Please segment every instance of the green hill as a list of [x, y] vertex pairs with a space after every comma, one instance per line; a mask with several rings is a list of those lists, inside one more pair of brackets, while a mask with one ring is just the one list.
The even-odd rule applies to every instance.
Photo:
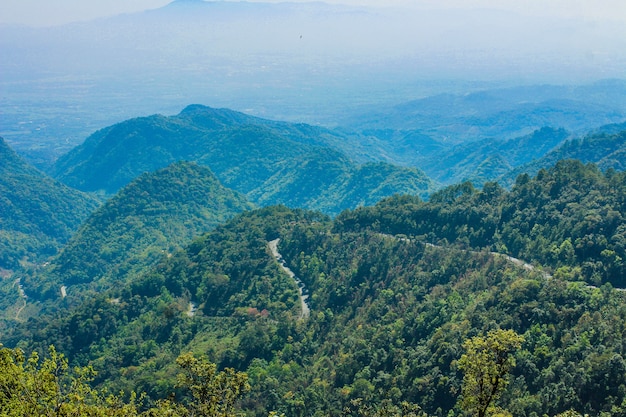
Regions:
[[23, 282], [29, 294], [43, 299], [61, 295], [60, 286], [65, 286], [69, 295], [87, 288], [98, 291], [102, 291], [129, 280], [164, 256], [187, 244], [194, 237], [206, 232], [236, 214], [252, 207], [243, 196], [223, 187], [209, 169], [193, 163], [179, 162], [152, 173], [145, 173], [125, 187], [90, 216], [57, 257], [36, 275], [24, 277]]
[[576, 159], [586, 163], [595, 163], [603, 170], [613, 169], [619, 171], [626, 171], [626, 123], [615, 125], [609, 125], [601, 129], [596, 133], [581, 138], [569, 139], [542, 157], [521, 166], [502, 176], [499, 180], [504, 184], [512, 184], [516, 177], [522, 173], [534, 175], [542, 168], [551, 166], [564, 159]]
[[[179, 115], [170, 117], [154, 116], [130, 120], [102, 130], [89, 137], [84, 143], [59, 160], [54, 168], [54, 176], [69, 185], [85, 191], [101, 191], [107, 194], [113, 193], [143, 172], [150, 172], [180, 160], [191, 160], [210, 167], [223, 184], [244, 194], [253, 202], [262, 205], [282, 203], [293, 206], [320, 209], [333, 215], [350, 206], [342, 193], [347, 183], [354, 182], [363, 190], [359, 201], [370, 202], [375, 197], [397, 193], [413, 193], [424, 195], [433, 188], [433, 182], [418, 170], [377, 164], [364, 169], [342, 153], [329, 149], [333, 145], [346, 139], [326, 130], [305, 125], [274, 122], [223, 109], [216, 109], [196, 105], [185, 108]], [[377, 176], [386, 187], [368, 181]], [[373, 170], [379, 172], [375, 175], [361, 176]]]
[[[623, 173], [601, 173], [596, 167], [566, 160], [534, 177], [520, 176], [510, 193], [492, 182], [479, 191], [468, 183], [445, 188], [426, 202], [411, 196], [395, 196], [370, 207], [345, 212], [332, 220], [318, 213], [275, 207], [245, 212], [201, 237], [133, 280], [66, 310], [33, 319], [2, 336], [2, 344], [40, 350], [53, 343], [76, 364], [92, 364], [99, 372], [95, 382], [116, 392], [120, 389], [145, 391], [154, 399], [180, 394], [175, 385], [174, 357], [185, 350], [205, 354], [221, 368], [229, 366], [248, 373], [252, 389], [237, 406], [249, 416], [267, 416], [270, 411], [292, 415], [403, 415], [398, 409], [416, 410], [416, 403], [426, 415], [461, 415], [462, 372], [457, 365], [465, 340], [497, 328], [511, 329], [524, 337], [503, 396], [496, 404], [514, 415], [554, 415], [570, 410], [591, 415], [624, 415], [626, 396], [626, 359], [623, 349], [626, 320], [626, 293], [611, 286], [624, 284], [625, 191]], [[267, 244], [277, 238], [280, 256], [302, 284], [311, 312], [308, 318], [301, 317], [296, 282], [280, 266]]]
[[21, 261], [31, 262], [39, 262], [56, 253], [60, 246], [67, 242], [70, 237], [87, 217], [99, 204], [97, 200], [83, 193], [70, 188], [50, 178], [24, 161], [0, 137], [0, 268], [11, 270], [18, 268]]
[[536, 262], [551, 270], [597, 285], [608, 283], [626, 289], [626, 247], [625, 243], [626, 221], [625, 217], [626, 173], [610, 171], [604, 174], [593, 164], [586, 165], [574, 160], [564, 160], [548, 170], [542, 168], [533, 179], [526, 174], [519, 175], [510, 192], [495, 183], [487, 183], [480, 192], [468, 182], [446, 188], [433, 194], [427, 203], [410, 197], [399, 197], [386, 200], [374, 207], [364, 208], [342, 214], [337, 219], [339, 230], [344, 226], [352, 230], [357, 225], [378, 224], [376, 230], [382, 233], [418, 236], [425, 241], [455, 242], [463, 247], [478, 250], [486, 248], [524, 259], [529, 262]]
[[[506, 140], [496, 139], [488, 139], [457, 145], [422, 162], [421, 167], [435, 179], [445, 184], [453, 184], [465, 181], [470, 181], [480, 184], [494, 179], [536, 159], [541, 158], [569, 138], [571, 134], [563, 129], [556, 129], [544, 127], [528, 135]], [[552, 166], [556, 161], [551, 161]]]

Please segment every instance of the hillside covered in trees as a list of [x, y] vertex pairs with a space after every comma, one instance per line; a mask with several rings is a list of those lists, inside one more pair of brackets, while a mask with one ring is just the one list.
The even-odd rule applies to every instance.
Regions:
[[19, 266], [20, 261], [36, 262], [55, 253], [72, 235], [87, 217], [100, 203], [93, 197], [53, 180], [31, 166], [15, 153], [1, 137], [0, 139], [0, 269], [13, 270]]
[[561, 161], [549, 170], [543, 169], [533, 178], [525, 174], [519, 176], [512, 190], [508, 192], [496, 183], [486, 183], [481, 191], [467, 183], [451, 186], [432, 195], [428, 203], [412, 197], [394, 197], [371, 208], [363, 208], [341, 214], [336, 220], [338, 229], [368, 228], [383, 233], [411, 235], [426, 242], [453, 242], [461, 247], [476, 250], [485, 248], [513, 256], [548, 267], [553, 271], [598, 285], [608, 282], [615, 286], [626, 287], [626, 232], [624, 214], [626, 210], [626, 178], [624, 172], [609, 171], [603, 174], [597, 167], [571, 160]]
[[[145, 391], [151, 401], [185, 394], [175, 385], [176, 359], [185, 350], [205, 355], [221, 369], [232, 368], [247, 373], [250, 389], [237, 403], [237, 408], [249, 416], [265, 416], [271, 411], [297, 416], [406, 415], [410, 412], [438, 416], [463, 415], [469, 400], [462, 381], [469, 362], [460, 359], [491, 331], [505, 328], [523, 337], [513, 351], [508, 383], [496, 405], [515, 416], [555, 415], [571, 410], [592, 415], [626, 416], [626, 295], [623, 290], [625, 174], [599, 171], [595, 166], [565, 160], [533, 177], [520, 176], [510, 192], [492, 183], [477, 191], [468, 183], [443, 189], [426, 202], [414, 197], [392, 197], [372, 207], [344, 212], [333, 220], [321, 214], [278, 206], [245, 212], [169, 256], [135, 278], [78, 305], [62, 307], [17, 326], [1, 338], [4, 345], [43, 352], [52, 344], [69, 358], [71, 364], [94, 367], [99, 372], [93, 382], [114, 392]], [[309, 318], [301, 318], [298, 286], [272, 255], [267, 243], [276, 239], [281, 257], [302, 283], [311, 312]]]
[[278, 122], [257, 118], [227, 109], [216, 109], [192, 104], [175, 116], [168, 117], [157, 115], [129, 120], [98, 131], [56, 162], [52, 175], [69, 186], [85, 191], [112, 194], [144, 172], [150, 172], [182, 160], [193, 161], [210, 168], [222, 184], [243, 194], [252, 202], [259, 205], [286, 204], [290, 206], [320, 210], [329, 214], [337, 214], [343, 209], [372, 204], [395, 193], [405, 193], [426, 196], [434, 187], [435, 183], [417, 168], [395, 166], [384, 162], [357, 163], [353, 155], [348, 156], [331, 145], [347, 139], [338, 133], [309, 125]]
[[67, 287], [70, 295], [88, 290], [100, 292], [132, 279], [139, 273], [153, 265], [157, 260], [189, 243], [193, 238], [211, 229], [242, 211], [250, 209], [254, 206], [238, 193], [224, 187], [208, 168], [193, 163], [179, 162], [155, 172], [143, 174], [124, 188], [92, 214], [59, 254], [42, 267], [21, 274], [22, 282], [30, 296], [39, 299], [58, 297], [61, 287]]

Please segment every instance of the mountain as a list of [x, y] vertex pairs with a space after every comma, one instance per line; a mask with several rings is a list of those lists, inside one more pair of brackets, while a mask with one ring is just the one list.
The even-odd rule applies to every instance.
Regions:
[[[387, 234], [404, 234], [421, 238], [455, 242], [464, 247], [476, 250], [487, 248], [542, 265], [599, 286], [608, 282], [620, 288], [626, 288], [626, 266], [622, 261], [626, 256], [625, 236], [626, 226], [624, 199], [625, 172], [608, 171], [604, 173], [592, 164], [585, 164], [575, 160], [562, 160], [549, 169], [541, 169], [533, 179], [527, 174], [520, 175], [509, 192], [494, 182], [486, 183], [480, 192], [468, 182], [447, 187], [431, 195], [428, 202], [406, 197], [386, 200], [374, 207], [362, 208], [337, 216], [338, 232], [344, 227], [354, 231], [361, 225], [377, 224], [376, 231]], [[394, 207], [391, 213], [388, 204]]]
[[[267, 118], [338, 126], [340, 122], [375, 106], [375, 112], [424, 97], [439, 96], [432, 102], [444, 123], [437, 124], [438, 117], [430, 117], [426, 133], [436, 139], [468, 135], [467, 121], [451, 126], [449, 115], [457, 111], [441, 94], [457, 95], [520, 82], [538, 84], [544, 102], [571, 98], [562, 94], [549, 97], [541, 92], [554, 90], [545, 82], [575, 84], [599, 77], [624, 77], [626, 28], [621, 22], [607, 19], [546, 17], [471, 6], [456, 10], [438, 2], [402, 8], [349, 7], [319, 2], [297, 2], [193, 1], [172, 3], [155, 10], [57, 26], [35, 28], [0, 25], [0, 66], [5, 94], [0, 134], [11, 138], [18, 152], [43, 167], [81, 142], [87, 135], [101, 128], [141, 114], [170, 114], [193, 102], [235, 109]], [[557, 115], [535, 117], [525, 131], [518, 124], [523, 115], [501, 115], [496, 122], [508, 127], [507, 116], [517, 120], [510, 137], [528, 134], [544, 126], [565, 127], [550, 121], [566, 117], [570, 110], [580, 115], [584, 124], [603, 116], [616, 94], [605, 88], [604, 99], [598, 94], [587, 95], [595, 102], [586, 110], [576, 105], [570, 109], [558, 103], [548, 105]], [[500, 136], [493, 130], [481, 125], [486, 137]], [[503, 100], [508, 103], [528, 100], [520, 95]], [[522, 111], [533, 111], [533, 103], [527, 108]]]
[[24, 277], [22, 281], [29, 295], [38, 299], [55, 298], [61, 294], [60, 287], [64, 286], [64, 296], [91, 289], [99, 292], [128, 281], [166, 255], [185, 245], [195, 237], [208, 231], [237, 213], [253, 207], [243, 196], [222, 186], [209, 169], [193, 163], [179, 162], [155, 172], [143, 174], [125, 187], [91, 215], [63, 249], [60, 254], [36, 274]]
[[[363, 153], [373, 160], [380, 160], [394, 164], [418, 167], [441, 184], [453, 184], [468, 180], [478, 184], [508, 175], [508, 182], [521, 172], [518, 168], [543, 157], [568, 139], [586, 136], [597, 132], [618, 133], [626, 117], [626, 83], [619, 80], [607, 80], [593, 84], [577, 86], [556, 86], [544, 85], [491, 89], [479, 89], [470, 93], [436, 95], [390, 107], [376, 106], [374, 110], [342, 120], [342, 130], [357, 132], [341, 148], [346, 149], [350, 143], [358, 142]], [[536, 166], [551, 166], [559, 159], [551, 158]], [[575, 154], [564, 158], [579, 158]]]
[[492, 138], [503, 140], [527, 135], [544, 127], [560, 128], [577, 133], [589, 131], [603, 125], [623, 122], [626, 118], [626, 82], [619, 80], [609, 80], [581, 86], [555, 86], [543, 85], [481, 90], [464, 94], [444, 94], [411, 101], [388, 108], [378, 108], [371, 112], [346, 120], [341, 124], [354, 130], [391, 129], [399, 132], [417, 131], [439, 142], [454, 144]]
[[504, 184], [512, 184], [517, 176], [522, 173], [534, 175], [542, 168], [556, 164], [559, 160], [576, 159], [586, 163], [594, 163], [604, 170], [613, 169], [619, 171], [626, 171], [626, 123], [622, 123], [599, 128], [597, 133], [578, 138], [569, 139], [545, 155], [512, 170], [498, 179]]
[[[442, 151], [430, 158], [424, 160], [420, 166], [426, 172], [438, 181], [445, 184], [452, 184], [469, 180], [479, 184], [495, 179], [522, 165], [529, 163], [544, 156], [572, 135], [564, 129], [555, 129], [545, 127], [527, 135], [506, 140], [500, 139], [486, 139], [457, 145], [446, 151]], [[554, 164], [556, 159], [549, 164], [541, 166], [549, 166]]]
[[[372, 206], [346, 211], [332, 220], [322, 214], [279, 206], [244, 212], [167, 257], [133, 281], [53, 314], [34, 318], [1, 335], [4, 345], [39, 350], [53, 344], [76, 364], [94, 366], [99, 372], [94, 383], [118, 393], [120, 389], [146, 391], [151, 398], [183, 398], [176, 387], [174, 360], [181, 351], [207, 355], [220, 368], [233, 367], [248, 374], [251, 390], [238, 405], [247, 415], [266, 416], [272, 411], [292, 415], [462, 415], [463, 371], [456, 365], [468, 346], [466, 341], [495, 329], [509, 329], [524, 337], [523, 344], [512, 353], [514, 360], [506, 388], [496, 405], [514, 415], [556, 415], [571, 410], [592, 415], [623, 415], [626, 396], [626, 359], [623, 349], [625, 291], [625, 173], [601, 172], [597, 167], [566, 160], [533, 176], [521, 175], [510, 192], [492, 182], [479, 191], [468, 183], [447, 187], [425, 202], [414, 196], [395, 196]], [[303, 318], [297, 281], [301, 286], [311, 313]], [[269, 243], [277, 244], [278, 260]]]
[[[54, 176], [69, 185], [85, 191], [113, 193], [142, 172], [155, 170], [179, 160], [195, 161], [210, 168], [224, 185], [245, 194], [254, 203], [265, 205], [282, 203], [287, 205], [319, 209], [327, 213], [334, 214], [355, 204], [371, 203], [380, 197], [398, 193], [425, 194], [433, 188], [433, 182], [417, 169], [396, 167], [382, 163], [361, 167], [343, 154], [329, 147], [345, 138], [328, 130], [301, 124], [268, 121], [225, 109], [216, 109], [195, 105], [186, 108], [177, 116], [167, 117], [158, 115], [130, 120], [98, 131], [77, 148], [58, 160], [54, 168]], [[362, 191], [358, 196], [346, 194], [347, 187], [358, 188]]]
[[0, 269], [14, 270], [22, 263], [30, 263], [39, 262], [56, 253], [61, 246], [66, 243], [79, 226], [101, 202], [86, 194], [68, 187], [54, 180], [31, 166], [16, 154], [2, 138], [0, 138]]

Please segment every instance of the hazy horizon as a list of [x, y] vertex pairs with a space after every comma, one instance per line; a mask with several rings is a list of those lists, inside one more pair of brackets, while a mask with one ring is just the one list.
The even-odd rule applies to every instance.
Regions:
[[[529, 0], [522, 2], [510, 0], [353, 0], [327, 0], [323, 3], [382, 8], [399, 7], [445, 9], [491, 9], [518, 13], [523, 15], [569, 19], [573, 18], [594, 21], [613, 21], [626, 22], [626, 2], [619, 0], [580, 0], [576, 1], [566, 0], [552, 0], [548, 3], [541, 0]], [[94, 0], [87, 2], [80, 0], [57, 0], [53, 2], [45, 0], [12, 0], [0, 3], [0, 23], [33, 26], [52, 26], [115, 16], [121, 14], [138, 12], [163, 7], [174, 0]], [[265, 3], [305, 3], [311, 0], [247, 0], [248, 2]]]
[[[348, 116], [442, 93], [464, 94], [482, 89], [537, 84], [580, 85], [611, 78], [624, 79], [626, 72], [626, 5], [615, 1], [544, 1], [444, 0], [394, 1], [344, 0], [298, 4], [303, 2], [258, 1], [168, 6], [170, 0], [144, 0], [130, 1], [25, 0], [0, 3], [0, 19], [10, 25], [0, 25], [0, 104], [3, 109], [0, 133], [15, 143], [20, 141], [37, 151], [43, 142], [60, 154], [98, 129], [129, 118], [157, 113], [175, 114], [190, 103], [229, 108], [265, 118], [335, 126]], [[78, 20], [83, 23], [53, 26]], [[15, 26], [20, 22], [34, 27]], [[333, 7], [339, 3], [350, 7]]]

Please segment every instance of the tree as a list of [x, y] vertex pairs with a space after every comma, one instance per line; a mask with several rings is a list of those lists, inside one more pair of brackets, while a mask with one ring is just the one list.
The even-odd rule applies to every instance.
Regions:
[[88, 385], [96, 373], [91, 367], [75, 368], [70, 372], [66, 358], [50, 346], [49, 357], [41, 361], [36, 351], [28, 359], [20, 349], [7, 349], [0, 346], [0, 415], [8, 417], [43, 416], [69, 417], [74, 416], [105, 417], [138, 417], [135, 394], [131, 394], [131, 400], [125, 403], [118, 397], [99, 392]]
[[5, 417], [141, 417], [197, 417], [201, 416], [222, 417], [230, 417], [236, 415], [234, 409], [235, 403], [242, 393], [249, 389], [246, 374], [229, 369], [216, 373], [216, 365], [202, 358], [196, 358], [190, 353], [181, 355], [176, 361], [183, 371], [179, 376], [179, 383], [191, 391], [193, 401], [187, 406], [169, 400], [159, 401], [156, 406], [144, 412], [139, 412], [143, 397], [138, 400], [135, 394], [131, 393], [129, 401], [123, 401], [121, 398], [93, 388], [89, 384], [97, 373], [90, 367], [70, 369], [66, 358], [51, 346], [48, 357], [41, 362], [36, 351], [27, 359], [22, 350], [4, 348], [0, 344], [0, 416]]
[[474, 416], [483, 417], [493, 413], [495, 402], [507, 384], [507, 375], [515, 363], [514, 359], [511, 355], [512, 351], [520, 347], [524, 339], [512, 330], [505, 330], [500, 329], [489, 331], [486, 337], [478, 336], [465, 341], [463, 345], [466, 353], [462, 355], [457, 365], [464, 373], [462, 389], [462, 399], [461, 406], [465, 411]]
[[230, 417], [235, 415], [235, 403], [242, 394], [250, 389], [247, 373], [237, 372], [231, 368], [226, 368], [223, 372], [216, 373], [217, 366], [204, 358], [197, 358], [191, 353], [186, 353], [179, 356], [176, 362], [183, 371], [178, 377], [180, 385], [186, 387], [191, 391], [192, 401], [190, 405], [190, 416]]

